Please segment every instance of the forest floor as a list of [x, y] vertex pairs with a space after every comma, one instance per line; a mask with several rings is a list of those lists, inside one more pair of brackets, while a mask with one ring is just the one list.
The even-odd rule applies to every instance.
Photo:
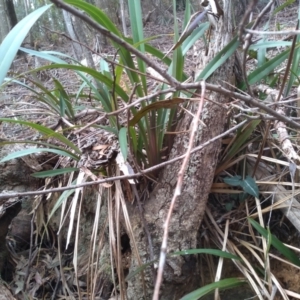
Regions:
[[[0, 92], [0, 117], [11, 118], [16, 117], [34, 121], [43, 125], [50, 126], [54, 125], [57, 121], [56, 116], [43, 114], [45, 107], [36, 101], [31, 92], [27, 89], [17, 84], [11, 84]], [[69, 70], [52, 70], [46, 72], [42, 71], [34, 75], [45, 85], [49, 87], [53, 86], [53, 82], [52, 78], [57, 78], [64, 86], [67, 91], [72, 94], [76, 93], [80, 85], [80, 81], [77, 75]], [[158, 36], [151, 43], [163, 52], [167, 52], [173, 45], [172, 28], [173, 24], [165, 25], [157, 24], [150, 22], [145, 26], [145, 37]], [[285, 288], [300, 293], [300, 271], [289, 265], [283, 264], [276, 260], [272, 260], [272, 270]], [[0, 139], [33, 139], [36, 133], [30, 129], [26, 129], [18, 125], [10, 125], [2, 122], [0, 130]], [[296, 6], [288, 8], [281, 12], [279, 17], [272, 20], [272, 27], [279, 27], [283, 30], [294, 29], [297, 19], [297, 11]], [[27, 62], [22, 55], [15, 60], [10, 72], [10, 76], [33, 69], [49, 62], [27, 56]], [[286, 221], [285, 226], [282, 230], [278, 228], [277, 232], [282, 241], [296, 247], [300, 247], [300, 234]], [[48, 43], [41, 43], [39, 50], [50, 50], [60, 52], [72, 56], [70, 43], [67, 39], [63, 38], [63, 42], [58, 45], [52, 45]], [[187, 75], [192, 75], [196, 67], [195, 53], [191, 50], [188, 54], [185, 61], [185, 67]], [[225, 269], [224, 278], [238, 276], [241, 274], [231, 265], [227, 265]], [[113, 56], [117, 53], [111, 46], [103, 46], [101, 55]], [[93, 107], [96, 105], [91, 103], [87, 95], [87, 99], [81, 99], [78, 110], [82, 107]], [[222, 300], [227, 299], [241, 299], [236, 290], [234, 295], [229, 292], [223, 295]], [[21, 77], [20, 81], [32, 86], [31, 82]], [[253, 62], [249, 64], [249, 70], [255, 66]], [[283, 38], [276, 35], [274, 39]], [[211, 282], [209, 277], [206, 283]], [[278, 223], [273, 226], [279, 227]], [[273, 51], [280, 51], [279, 48]], [[204, 273], [209, 271], [204, 269]], [[281, 217], [280, 212], [278, 219]]]

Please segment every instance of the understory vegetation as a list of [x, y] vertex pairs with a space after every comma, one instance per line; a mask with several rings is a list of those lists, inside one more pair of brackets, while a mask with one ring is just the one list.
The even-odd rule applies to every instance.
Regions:
[[[147, 271], [153, 275], [153, 299], [157, 299], [161, 288], [159, 277], [163, 275], [169, 258], [197, 257], [198, 266], [197, 289], [186, 292], [180, 299], [199, 299], [213, 293], [215, 299], [300, 299], [300, 289], [295, 285], [289, 286], [280, 275], [280, 270], [287, 268], [291, 274], [299, 274], [299, 249], [300, 215], [298, 210], [299, 178], [299, 101], [300, 97], [299, 78], [300, 43], [299, 32], [300, 8], [294, 1], [268, 1], [258, 12], [251, 0], [241, 16], [236, 16], [233, 38], [209, 61], [192, 69], [188, 66], [207, 52], [212, 39], [216, 39], [217, 29], [213, 30], [207, 20], [208, 6], [198, 11], [186, 0], [182, 23], [176, 18], [178, 3], [173, 1], [173, 44], [168, 51], [161, 50], [157, 41], [166, 37], [159, 35], [145, 37], [141, 1], [128, 1], [128, 7], [131, 35], [126, 37], [104, 11], [87, 2], [76, 0], [53, 0], [51, 4], [39, 8], [19, 22], [4, 39], [0, 47], [0, 90], [3, 95], [15, 89], [26, 91], [27, 98], [19, 102], [2, 104], [8, 114], [0, 119], [1, 167], [14, 160], [19, 160], [31, 170], [25, 175], [38, 183], [36, 189], [3, 191], [0, 195], [1, 217], [9, 207], [23, 201], [22, 208], [30, 196], [32, 200], [26, 210], [32, 220], [27, 256], [23, 256], [11, 240], [7, 239], [11, 261], [9, 275], [1, 274], [17, 299], [131, 299], [126, 293], [132, 279], [136, 278], [144, 284], [144, 291], [140, 298], [147, 294]], [[192, 155], [217, 140], [221, 142], [221, 148], [217, 150], [218, 162], [216, 166], [206, 166], [215, 172], [201, 228], [195, 228], [199, 247], [167, 252], [168, 226], [172, 221], [172, 213], [187, 179], [186, 174]], [[94, 66], [57, 51], [39, 51], [22, 47], [22, 43], [33, 25], [54, 4], [60, 9], [64, 9], [107, 38], [113, 50], [109, 53], [92, 53]], [[182, 163], [170, 186], [175, 198], [169, 199], [164, 234], [158, 237], [151, 235], [151, 228], [144, 217], [144, 204], [160, 182], [162, 170], [177, 161]], [[229, 98], [227, 103], [216, 103], [226, 110], [227, 123], [223, 133], [199, 145], [193, 143], [197, 134], [206, 126], [205, 103], [215, 101], [208, 96], [213, 92]], [[131, 213], [138, 210], [145, 238], [148, 242], [148, 261], [144, 260], [134, 233]], [[210, 82], [211, 76], [234, 57], [234, 81], [222, 82]], [[12, 64], [20, 50], [27, 59], [39, 60], [39, 65], [15, 74]], [[181, 156], [171, 157], [175, 137], [187, 132], [190, 137], [188, 144], [183, 141], [184, 152]], [[279, 17], [289, 10], [299, 11], [290, 27]], [[153, 239], [158, 239], [162, 245], [159, 256], [151, 245]], [[181, 122], [187, 114], [191, 114], [191, 127], [183, 128]], [[194, 30], [190, 28], [192, 21], [200, 15], [200, 22]], [[197, 114], [191, 113], [191, 106], [197, 103]], [[236, 298], [230, 294], [230, 288], [235, 292]]]

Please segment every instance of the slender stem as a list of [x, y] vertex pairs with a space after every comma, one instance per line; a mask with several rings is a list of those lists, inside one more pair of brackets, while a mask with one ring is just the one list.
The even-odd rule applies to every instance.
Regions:
[[167, 249], [167, 243], [169, 231], [169, 227], [176, 200], [181, 194], [183, 183], [184, 174], [188, 164], [192, 151], [195, 137], [198, 129], [198, 125], [204, 102], [205, 88], [205, 81], [202, 81], [201, 91], [201, 97], [197, 112], [193, 119], [193, 123], [192, 129], [190, 133], [189, 144], [183, 160], [182, 165], [178, 174], [177, 184], [175, 188], [173, 197], [171, 201], [170, 207], [168, 213], [164, 226], [164, 231], [159, 261], [157, 277], [154, 291], [153, 300], [159, 300], [159, 293], [162, 282], [163, 276], [163, 272], [166, 259]]
[[175, 87], [180, 84], [174, 77], [168, 74], [166, 70], [164, 70], [157, 64], [136, 48], [127, 42], [122, 38], [116, 35], [91, 19], [89, 16], [69, 5], [60, 0], [51, 0], [56, 6], [65, 10], [84, 21], [102, 34], [109, 38], [113, 41], [126, 49], [144, 61], [147, 65], [151, 67], [167, 80], [171, 86]]
[[[91, 182], [86, 182], [81, 184], [68, 186], [59, 188], [54, 188], [37, 191], [26, 192], [12, 193], [4, 193], [0, 194], [0, 200], [12, 198], [17, 197], [21, 197], [32, 196], [57, 192], [62, 192], [68, 190], [90, 186], [101, 184], [118, 180], [137, 178], [147, 173], [150, 173], [156, 170], [164, 167], [175, 162], [184, 158], [186, 154], [179, 156], [157, 165], [131, 175], [126, 175], [111, 177], [103, 179], [104, 178]], [[244, 121], [235, 126], [221, 134], [194, 148], [190, 153], [194, 153], [201, 150], [205, 147], [209, 145], [217, 140], [222, 138], [241, 127], [243, 127], [246, 123], [251, 121], [245, 120]]]

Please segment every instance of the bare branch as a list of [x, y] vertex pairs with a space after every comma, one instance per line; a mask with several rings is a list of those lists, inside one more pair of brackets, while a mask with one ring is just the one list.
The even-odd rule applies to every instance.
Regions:
[[[255, 99], [249, 95], [242, 94], [232, 91], [226, 89], [220, 85], [216, 85], [207, 83], [206, 85], [206, 89], [212, 91], [218, 92], [222, 94], [232, 98], [241, 100], [245, 102], [249, 105], [253, 107], [257, 107], [264, 110], [266, 112], [273, 116], [278, 120], [286, 123], [295, 128], [300, 129], [300, 123], [296, 122], [290, 118], [280, 114], [270, 107], [266, 105], [261, 101]], [[180, 89], [195, 89], [200, 88], [201, 83], [192, 83], [190, 84], [181, 84], [179, 88]], [[274, 106], [276, 105], [275, 103]]]
[[[0, 200], [7, 199], [15, 197], [23, 197], [32, 196], [57, 192], [62, 192], [68, 190], [90, 186], [106, 183], [118, 180], [137, 178], [145, 174], [150, 173], [166, 166], [184, 158], [185, 158], [185, 154], [175, 158], [154, 166], [132, 175], [127, 175], [111, 177], [103, 179], [103, 178], [96, 181], [91, 182], [87, 182], [80, 184], [72, 186], [68, 186], [60, 188], [54, 188], [37, 191], [28, 192], [10, 193], [4, 193], [0, 194]], [[194, 148], [190, 153], [194, 153], [200, 150], [219, 139], [224, 137], [228, 134], [232, 132], [245, 125], [249, 121], [244, 119], [244, 121], [235, 126], [221, 134]]]
[[136, 48], [121, 38], [105, 28], [94, 21], [88, 16], [71, 6], [67, 4], [60, 0], [51, 0], [56, 6], [65, 10], [84, 21], [92, 27], [97, 30], [102, 34], [109, 38], [113, 41], [119, 45], [123, 47], [144, 61], [147, 65], [151, 67], [167, 80], [171, 86], [175, 87], [180, 84], [175, 78], [168, 74], [166, 70], [164, 70], [157, 65], [154, 61], [150, 59]]

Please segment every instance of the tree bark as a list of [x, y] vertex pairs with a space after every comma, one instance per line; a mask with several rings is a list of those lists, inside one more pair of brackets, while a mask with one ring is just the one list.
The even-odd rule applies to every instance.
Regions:
[[124, 0], [120, 0], [120, 8], [121, 20], [123, 32], [124, 36], [127, 36], [128, 35], [127, 30], [125, 15], [125, 9]]
[[[221, 146], [220, 140], [211, 144], [200, 151], [192, 155], [184, 177], [184, 186], [181, 195], [177, 200], [176, 206], [169, 229], [168, 252], [196, 248], [198, 232], [205, 210], [207, 200], [213, 180], [216, 164]], [[153, 246], [154, 258], [159, 257], [165, 220], [177, 181], [177, 177], [182, 161], [167, 166], [163, 171], [159, 182], [149, 198], [144, 204], [144, 215], [150, 230]], [[199, 287], [199, 278], [197, 274], [196, 256], [178, 256], [167, 259], [164, 271], [164, 280], [161, 289], [160, 299], [178, 299], [189, 292]], [[194, 146], [200, 145], [223, 132], [227, 117], [225, 107], [214, 103], [226, 104], [230, 99], [219, 94], [211, 92], [205, 96], [215, 102], [205, 102], [202, 114], [202, 120], [205, 125], [200, 124]], [[218, 28], [212, 32], [207, 61], [211, 60], [232, 38], [231, 1], [225, 1], [224, 16]], [[153, 291], [153, 277], [150, 270], [145, 271], [146, 294], [144, 298], [141, 276], [138, 275], [128, 282], [127, 295], [128, 299], [151, 299]], [[147, 242], [142, 223], [136, 209], [129, 205], [131, 220], [134, 231], [134, 236], [137, 243], [140, 255], [143, 263], [149, 262], [149, 254]], [[234, 58], [230, 57], [209, 79], [208, 82], [222, 84], [226, 81], [234, 85]], [[185, 154], [189, 140], [189, 133], [176, 135], [170, 158]], [[190, 129], [192, 118], [189, 114], [186, 114], [178, 130], [182, 132]], [[192, 114], [196, 113], [198, 102], [193, 101], [190, 108]], [[133, 255], [131, 267], [131, 271], [138, 267], [137, 260]], [[231, 88], [227, 84], [225, 88]], [[201, 52], [200, 56], [205, 55]]]
[[[72, 17], [67, 11], [63, 10], [63, 15], [66, 27], [67, 30], [71, 38], [75, 41], [77, 41], [77, 37], [75, 31], [73, 27], [72, 21]], [[73, 51], [76, 58], [78, 60], [82, 59], [82, 46], [75, 42], [72, 42]]]
[[6, 4], [7, 8], [8, 16], [10, 23], [11, 30], [18, 22], [15, 10], [14, 4], [12, 0], [6, 0]]
[[1, 20], [0, 35], [0, 41], [2, 42], [8, 33], [10, 29], [9, 26], [7, 15], [7, 9], [5, 0], [1, 0], [0, 3], [0, 16]]

